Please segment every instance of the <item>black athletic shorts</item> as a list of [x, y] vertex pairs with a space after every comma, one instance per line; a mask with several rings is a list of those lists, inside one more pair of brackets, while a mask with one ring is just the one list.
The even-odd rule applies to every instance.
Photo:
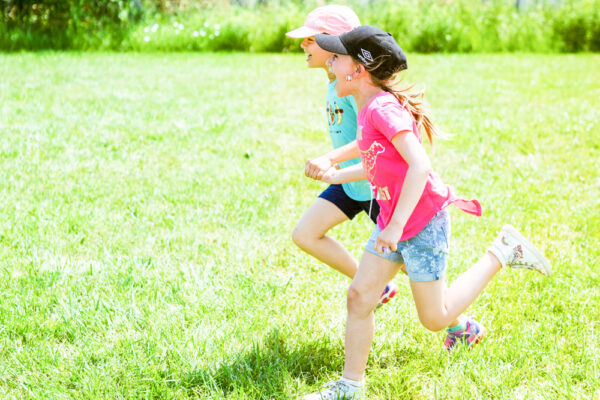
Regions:
[[320, 194], [319, 197], [329, 201], [336, 205], [349, 219], [353, 219], [357, 214], [363, 211], [368, 214], [375, 224], [379, 213], [379, 205], [375, 199], [364, 201], [358, 201], [353, 199], [348, 196], [340, 184], [334, 184], [336, 185], [331, 185]]

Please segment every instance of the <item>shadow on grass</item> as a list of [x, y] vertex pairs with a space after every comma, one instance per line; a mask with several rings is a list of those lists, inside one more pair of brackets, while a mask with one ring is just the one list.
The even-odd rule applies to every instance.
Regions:
[[308, 342], [300, 343], [295, 346], [287, 343], [278, 330], [274, 329], [265, 335], [264, 339], [258, 342], [254, 342], [248, 350], [229, 361], [225, 361], [216, 367], [192, 372], [182, 377], [177, 384], [189, 391], [204, 395], [220, 393], [226, 396], [234, 392], [244, 393], [248, 398], [265, 399], [282, 398], [289, 397], [284, 393], [289, 392], [290, 381], [298, 378], [312, 384], [327, 371], [341, 371], [343, 366], [343, 343], [332, 343], [329, 338], [324, 337]]

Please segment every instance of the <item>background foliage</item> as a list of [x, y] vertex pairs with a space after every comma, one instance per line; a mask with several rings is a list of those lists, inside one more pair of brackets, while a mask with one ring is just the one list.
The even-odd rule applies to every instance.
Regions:
[[[326, 2], [311, 0], [306, 1], [246, 0], [227, 1], [221, 0], [79, 0], [66, 2], [61, 0], [4, 0], [0, 21], [0, 51], [52, 49], [100, 50], [171, 51], [240, 51], [263, 52], [298, 51], [298, 42], [284, 38], [284, 33], [302, 24], [307, 12]], [[337, 2], [353, 7], [364, 23], [379, 26], [395, 34], [406, 50], [426, 53], [435, 52], [565, 52], [600, 51], [600, 0], [569, 0], [551, 3], [537, 2], [518, 8], [513, 1], [501, 0], [480, 1], [464, 0], [400, 0], [350, 0]]]

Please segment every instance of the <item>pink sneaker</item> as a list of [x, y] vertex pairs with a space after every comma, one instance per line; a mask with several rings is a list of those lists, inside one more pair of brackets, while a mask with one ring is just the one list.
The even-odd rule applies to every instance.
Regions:
[[447, 351], [451, 351], [457, 344], [463, 344], [469, 347], [478, 343], [484, 338], [487, 332], [484, 326], [479, 323], [472, 317], [467, 317], [466, 322], [466, 327], [464, 330], [460, 330], [453, 332], [448, 332], [443, 346]]
[[396, 295], [398, 291], [398, 287], [395, 283], [391, 282], [389, 282], [386, 286], [381, 296], [377, 305], [377, 308], [381, 307], [382, 305], [387, 303]]

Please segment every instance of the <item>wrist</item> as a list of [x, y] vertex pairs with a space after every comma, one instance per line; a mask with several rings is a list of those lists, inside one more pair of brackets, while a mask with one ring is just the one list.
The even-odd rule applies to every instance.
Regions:
[[396, 219], [392, 218], [387, 225], [393, 229], [402, 231], [404, 227], [405, 223], [398, 219]]
[[336, 172], [333, 173], [331, 179], [331, 184], [337, 185], [341, 185], [343, 183], [339, 171], [338, 173], [336, 169]]

